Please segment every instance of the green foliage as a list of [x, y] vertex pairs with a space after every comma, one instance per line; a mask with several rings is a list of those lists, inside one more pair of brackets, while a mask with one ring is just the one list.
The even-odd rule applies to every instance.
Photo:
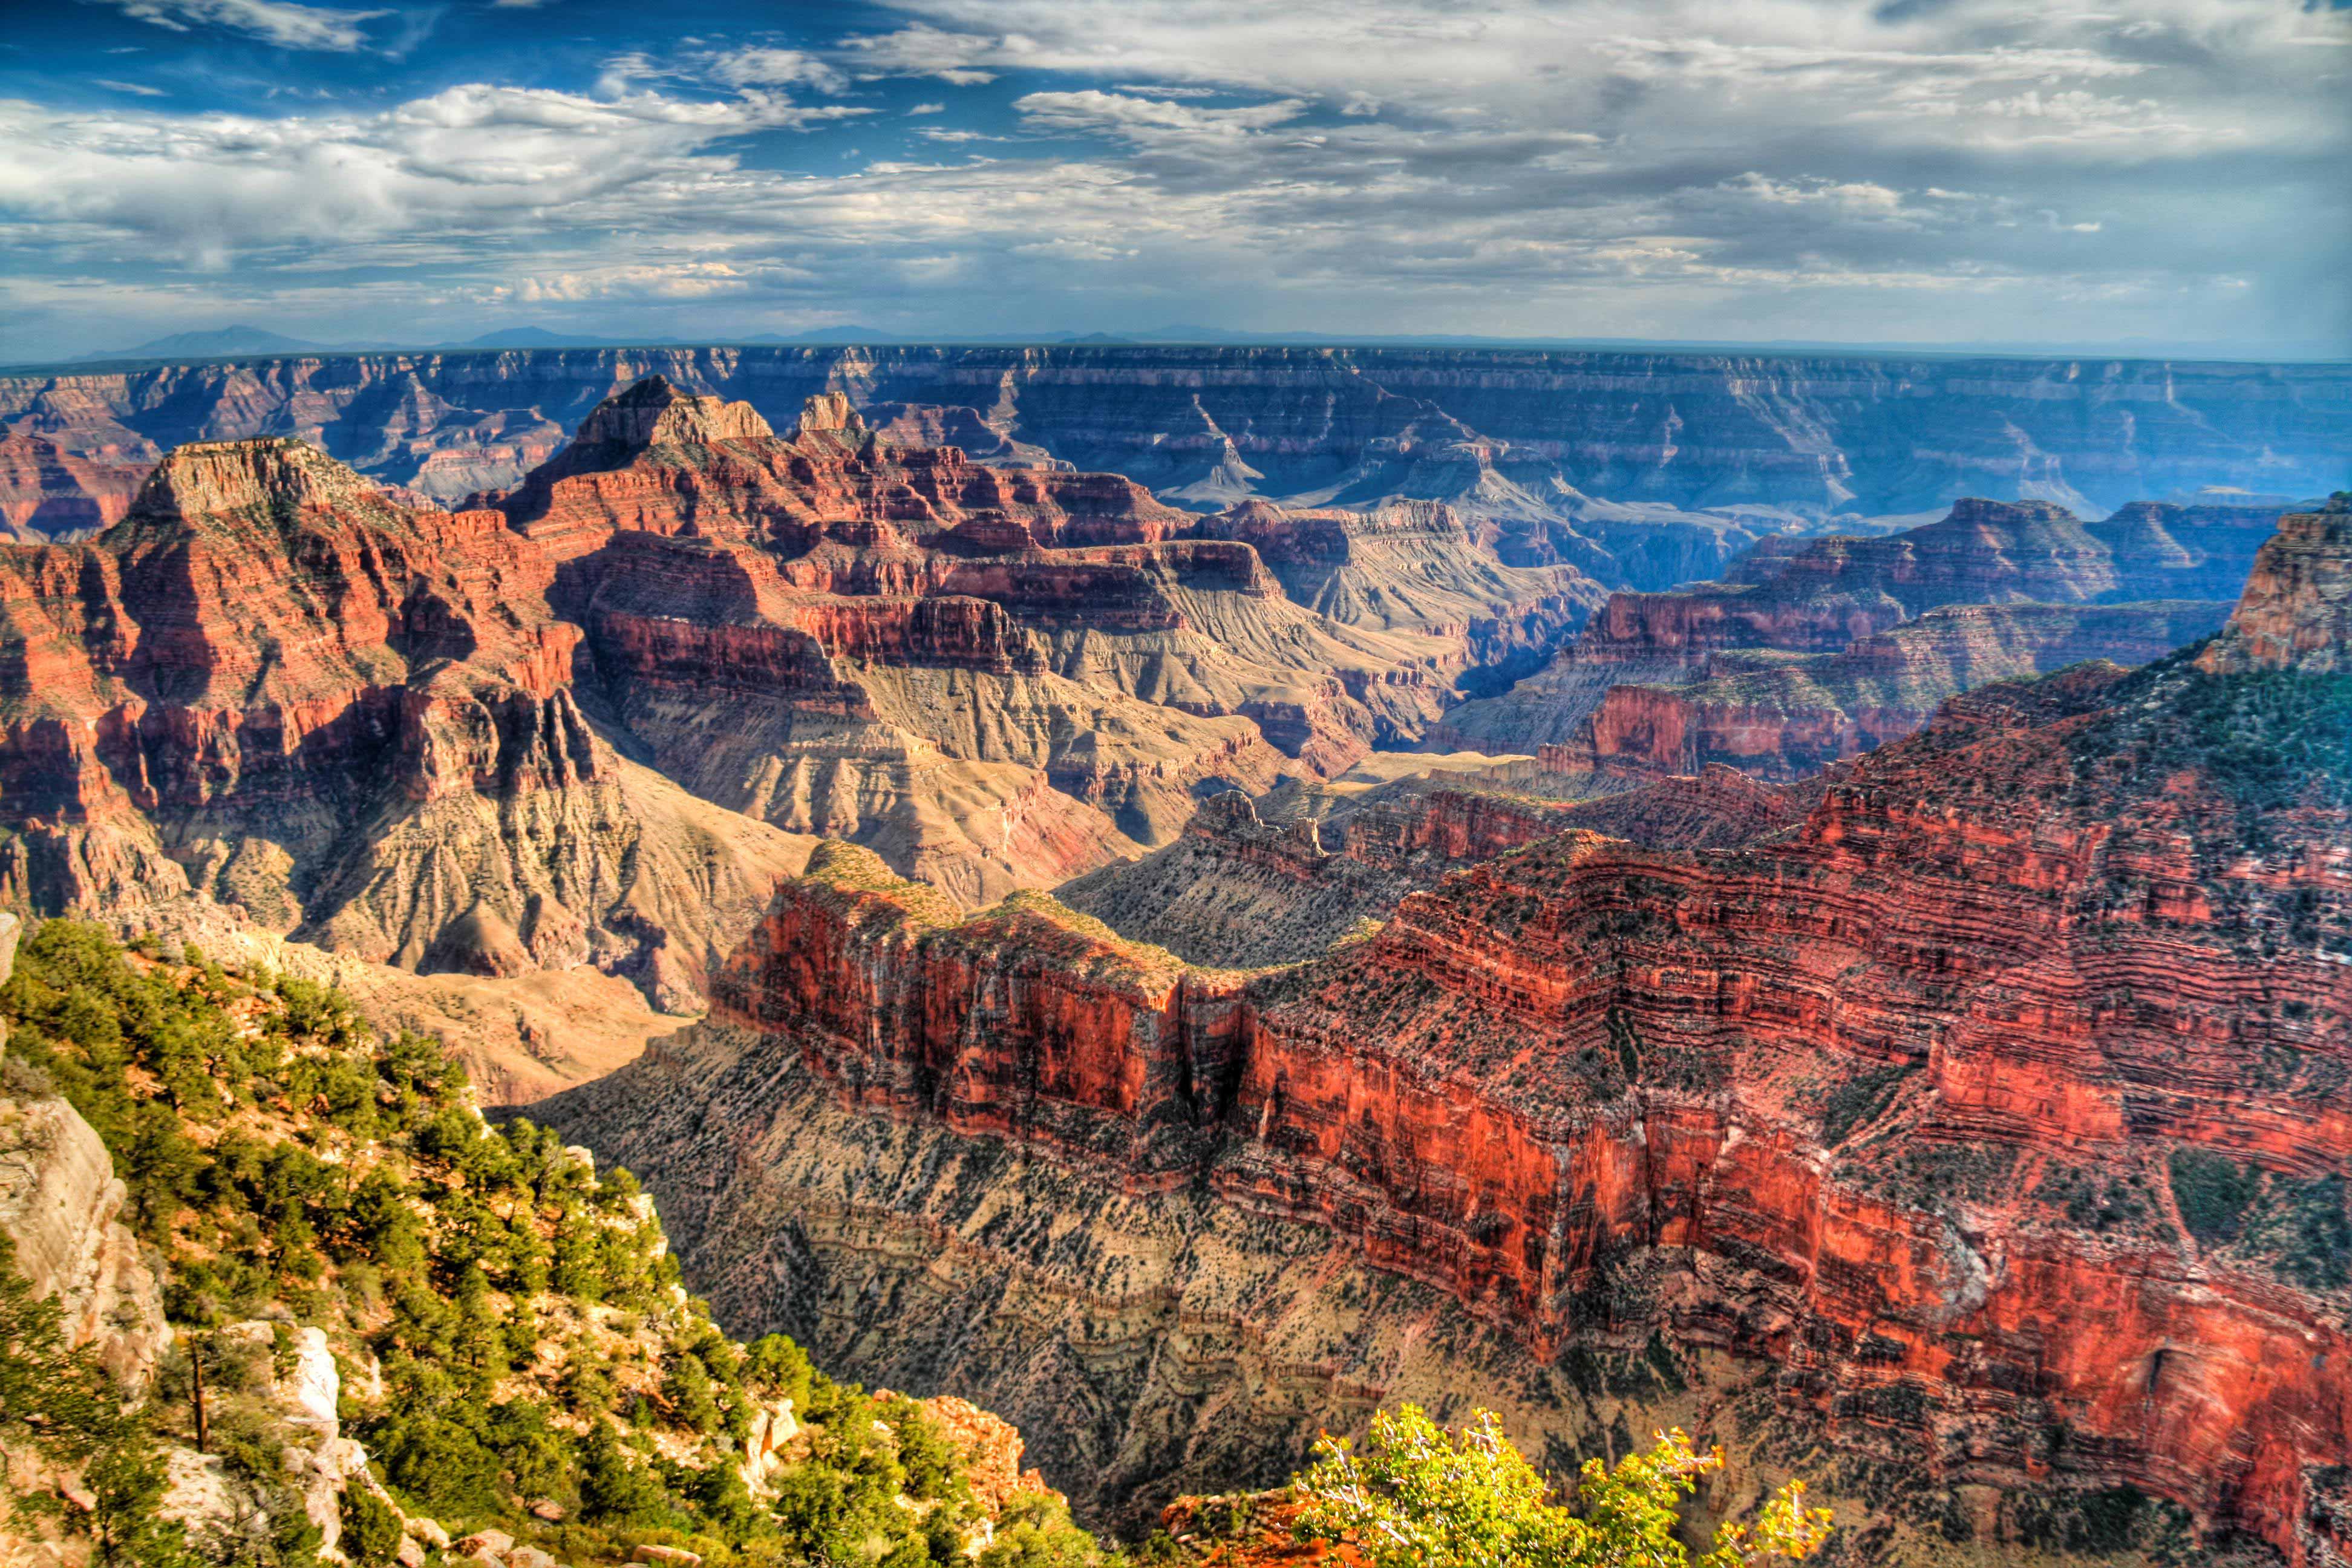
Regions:
[[1753, 1527], [1730, 1521], [1718, 1528], [1712, 1549], [1695, 1558], [1677, 1538], [1680, 1503], [1696, 1489], [1696, 1478], [1722, 1466], [1721, 1453], [1700, 1455], [1680, 1431], [1661, 1435], [1651, 1450], [1629, 1455], [1612, 1469], [1588, 1460], [1571, 1500], [1554, 1500], [1554, 1488], [1506, 1437], [1492, 1413], [1480, 1411], [1470, 1426], [1450, 1434], [1410, 1405], [1376, 1417], [1363, 1451], [1328, 1435], [1318, 1444], [1318, 1461], [1293, 1482], [1303, 1507], [1295, 1530], [1302, 1540], [1350, 1542], [1372, 1568], [1602, 1568], [1606, 1565], [1722, 1568], [1811, 1556], [1829, 1533], [1827, 1510], [1806, 1510], [1802, 1482], [1791, 1482], [1769, 1500]]
[[2174, 1149], [2169, 1161], [2170, 1185], [2183, 1223], [2199, 1241], [2210, 1247], [2233, 1240], [2240, 1233], [2246, 1210], [2258, 1194], [2261, 1171], [2242, 1165], [2212, 1150], [2185, 1146]]
[[362, 1487], [352, 1486], [343, 1494], [341, 1503], [341, 1547], [362, 1568], [381, 1568], [394, 1561], [404, 1531], [399, 1515]]
[[2297, 804], [2340, 809], [2352, 803], [2352, 674], [2287, 669], [2214, 676], [2195, 668], [2202, 642], [2145, 667], [2116, 687], [2099, 715], [2070, 738], [2070, 749], [2087, 770], [2122, 770], [2117, 782], [2155, 793], [2172, 774], [2197, 770], [2239, 808], [2241, 832], [2248, 847], [2260, 849], [2269, 842], [2264, 816]]
[[[832, 1383], [789, 1338], [734, 1345], [683, 1292], [642, 1188], [625, 1169], [598, 1173], [527, 1119], [488, 1127], [472, 1108], [464, 1074], [432, 1039], [373, 1032], [338, 992], [290, 976], [227, 971], [195, 953], [121, 949], [94, 927], [53, 920], [26, 939], [0, 1005], [13, 1035], [6, 1072], [11, 1092], [62, 1092], [101, 1134], [131, 1194], [131, 1218], [164, 1256], [166, 1310], [181, 1329], [150, 1407], [175, 1442], [190, 1443], [199, 1361], [215, 1453], [255, 1509], [254, 1528], [189, 1543], [152, 1519], [162, 1481], [154, 1433], [125, 1421], [91, 1356], [60, 1352], [55, 1311], [0, 1268], [0, 1436], [37, 1441], [67, 1463], [89, 1459], [97, 1554], [110, 1566], [313, 1568], [320, 1542], [289, 1481], [270, 1384], [271, 1344], [215, 1331], [233, 1321], [288, 1318], [323, 1328], [346, 1366], [380, 1365], [381, 1394], [345, 1379], [343, 1417], [400, 1505], [454, 1525], [496, 1527], [550, 1544], [564, 1561], [624, 1560], [641, 1540], [683, 1543], [725, 1568], [956, 1563], [977, 1511], [961, 1453], [917, 1404]], [[1097, 1563], [1108, 1559], [1064, 1514], [1032, 1506], [1000, 1532], [1000, 1563]], [[768, 1490], [755, 1497], [737, 1466], [757, 1407], [789, 1399], [803, 1427]], [[394, 1510], [355, 1489], [343, 1501], [347, 1548], [368, 1568], [389, 1563], [401, 1537]], [[530, 1511], [543, 1499], [565, 1515], [554, 1531]]]
[[2298, 1183], [2273, 1176], [2264, 1204], [2247, 1226], [2248, 1245], [2276, 1258], [2279, 1271], [2294, 1282], [2313, 1290], [2334, 1290], [2352, 1280], [2352, 1217], [2347, 1212], [2347, 1186], [2343, 1178], [2332, 1175]]
[[1876, 1120], [1893, 1102], [1905, 1080], [1916, 1071], [1916, 1065], [1906, 1063], [1863, 1073], [1840, 1084], [1825, 1100], [1822, 1112], [1822, 1142], [1832, 1148], [1841, 1144], [1853, 1130]]
[[88, 1457], [120, 1422], [115, 1413], [118, 1401], [91, 1348], [66, 1349], [56, 1302], [33, 1297], [31, 1286], [16, 1268], [14, 1242], [0, 1231], [0, 1439], [30, 1441], [50, 1459], [71, 1464]]
[[1030, 1493], [1010, 1505], [999, 1524], [996, 1538], [978, 1558], [978, 1568], [1095, 1568], [1112, 1562], [1091, 1537], [1072, 1523], [1066, 1507], [1055, 1498]]

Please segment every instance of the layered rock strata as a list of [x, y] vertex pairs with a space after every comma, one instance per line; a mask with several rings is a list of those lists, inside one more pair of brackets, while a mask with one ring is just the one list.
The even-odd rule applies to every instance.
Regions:
[[1136, 941], [1162, 947], [1194, 963], [1244, 967], [1290, 963], [1318, 956], [1387, 917], [1408, 893], [1435, 887], [1453, 870], [1574, 827], [1588, 826], [1649, 846], [1683, 848], [1727, 847], [1802, 820], [1801, 796], [1711, 763], [1697, 776], [1663, 778], [1570, 803], [1526, 793], [1548, 783], [1538, 769], [1496, 768], [1507, 783], [1448, 773], [1410, 778], [1360, 792], [1274, 792], [1259, 804], [1235, 791], [1203, 804], [1176, 844], [1069, 881], [1054, 890], [1057, 900]]
[[1294, 600], [1247, 539], [1182, 536], [1192, 521], [1118, 476], [975, 466], [954, 447], [912, 448], [886, 444], [838, 395], [814, 399], [788, 438], [748, 409], [648, 380], [598, 408], [574, 445], [497, 503], [513, 528], [560, 562], [554, 596], [583, 620], [603, 700], [664, 771], [706, 798], [789, 829], [851, 837], [880, 849], [893, 865], [975, 902], [1065, 878], [1175, 837], [1202, 795], [1339, 772], [1373, 745], [1417, 737], [1471, 674], [1549, 650], [1598, 594], [1571, 568], [1511, 569], [1481, 556], [1456, 519], [1430, 548], [1457, 564], [1464, 583], [1386, 616], [1332, 616]]
[[[2341, 1560], [2337, 1468], [2352, 1444], [2352, 767], [2326, 518], [2267, 545], [2238, 615], [2205, 658], [2173, 657], [2137, 673], [2096, 665], [1954, 699], [1927, 730], [1832, 773], [1803, 823], [1726, 851], [1648, 850], [1580, 828], [1538, 840], [1406, 898], [1379, 932], [1318, 963], [1255, 977], [1197, 969], [1034, 899], [967, 919], [842, 849], [785, 889], [720, 986], [712, 1026], [551, 1106], [552, 1119], [644, 1171], [699, 1279], [738, 1318], [811, 1334], [850, 1366], [951, 1382], [1008, 1411], [1061, 1409], [1051, 1455], [1097, 1503], [1134, 1497], [1139, 1477], [1265, 1476], [1307, 1428], [1440, 1386], [1503, 1410], [1528, 1444], [1600, 1447], [1629, 1389], [1748, 1438], [1802, 1432], [1894, 1521], [2040, 1542], [2072, 1508], [2180, 1509], [2213, 1543], [2243, 1531], [2302, 1565]], [[850, 1300], [895, 1303], [887, 1337], [851, 1323]], [[2233, 662], [2283, 646], [2291, 660], [2242, 676]], [[1648, 1354], [1655, 1384], [1610, 1360]]]
[[1417, 521], [1407, 552], [1451, 562], [1456, 578], [1413, 605], [1339, 618], [1295, 602], [1246, 540], [1179, 536], [1193, 521], [1118, 476], [971, 464], [958, 449], [887, 444], [839, 393], [813, 396], [788, 437], [744, 404], [683, 394], [656, 376], [604, 401], [520, 487], [451, 513], [410, 503], [292, 438], [189, 443], [156, 468], [124, 517], [89, 544], [0, 551], [0, 889], [18, 907], [141, 919], [192, 894], [243, 908], [261, 927], [374, 963], [499, 978], [590, 966], [630, 979], [660, 1009], [698, 1007], [704, 977], [819, 834], [856, 838], [969, 902], [1062, 879], [1174, 837], [1203, 795], [1337, 773], [1376, 744], [1416, 738], [1474, 674], [1549, 652], [1598, 592], [1570, 567], [1501, 567], [1450, 516]]
[[1531, 751], [1545, 745], [1572, 746], [1604, 767], [1687, 773], [1711, 760], [1790, 778], [1915, 730], [1942, 700], [1989, 681], [2047, 672], [2089, 658], [2139, 664], [2215, 629], [2226, 615], [2277, 514], [2258, 510], [2136, 504], [2090, 523], [2054, 505], [1963, 500], [1938, 522], [1876, 538], [1764, 541], [1719, 581], [1657, 594], [1615, 593], [1549, 667], [1507, 692], [1451, 713], [1434, 735], [1435, 743]]
[[577, 706], [570, 684], [579, 631], [547, 610], [552, 564], [496, 513], [415, 510], [390, 500], [350, 470], [295, 441], [184, 446], [157, 469], [123, 521], [87, 545], [0, 549], [0, 805], [12, 834], [0, 854], [0, 886], [19, 908], [123, 914], [198, 892], [240, 907], [264, 926], [402, 967], [499, 975], [592, 963], [625, 975], [659, 1001], [691, 1005], [707, 969], [763, 902], [775, 879], [805, 862], [807, 842], [710, 809], [606, 743]]
[[1649, 588], [1716, 574], [1706, 560], [1720, 517], [1657, 528], [1639, 507], [1792, 509], [1802, 515], [1919, 513], [1969, 495], [2053, 500], [2084, 512], [2215, 485], [2310, 496], [2345, 483], [2352, 380], [2341, 366], [1623, 352], [1258, 347], [761, 347], [757, 346], [298, 356], [187, 365], [60, 369], [0, 377], [0, 425], [75, 453], [259, 435], [296, 435], [377, 477], [448, 498], [519, 479], [604, 398], [651, 374], [694, 392], [745, 401], [778, 428], [789, 426], [808, 395], [842, 391], [864, 405], [929, 405], [916, 429], [956, 429], [955, 444], [1026, 462], [1032, 449], [1084, 469], [1120, 472], [1207, 511], [1255, 494], [1307, 505], [1363, 503], [1396, 494], [1454, 501], [1486, 517], [1520, 517], [1569, 551], [1589, 546], [1626, 565], [1611, 582]]

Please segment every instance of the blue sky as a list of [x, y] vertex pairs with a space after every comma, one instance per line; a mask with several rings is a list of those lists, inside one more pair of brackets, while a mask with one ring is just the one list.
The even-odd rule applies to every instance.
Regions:
[[1530, 0], [891, 0], [891, 4], [751, 5], [713, 1], [59, 0], [12, 6], [0, 56], [0, 359], [37, 360], [241, 321], [317, 341], [435, 341], [527, 323], [612, 336], [725, 338], [856, 323], [914, 336], [1145, 330], [1177, 321], [1233, 330], [1865, 342], [2203, 343], [2229, 353], [2352, 353], [2352, 10], [2276, 0], [2153, 0], [2107, 8], [1987, 0], [1656, 0], [1537, 4]]

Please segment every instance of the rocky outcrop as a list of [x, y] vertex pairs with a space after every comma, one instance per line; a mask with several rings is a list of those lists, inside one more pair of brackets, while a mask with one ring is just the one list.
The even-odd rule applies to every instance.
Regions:
[[1532, 668], [1601, 599], [1595, 582], [1572, 566], [1514, 566], [1476, 542], [1466, 521], [1452, 507], [1432, 502], [1392, 502], [1363, 512], [1331, 509], [1287, 510], [1252, 500], [1195, 523], [1194, 536], [1246, 542], [1281, 581], [1288, 598], [1345, 625], [1462, 637], [1484, 683], [1501, 684]]
[[[0, 1227], [12, 1245], [15, 1268], [28, 1282], [35, 1299], [54, 1301], [67, 1346], [90, 1345], [130, 1399], [142, 1394], [173, 1336], [163, 1312], [160, 1277], [152, 1258], [121, 1219], [127, 1192], [100, 1136], [65, 1099], [24, 1082], [0, 1057]], [[22, 924], [16, 917], [0, 911], [0, 982], [5, 981]]]
[[1782, 781], [1803, 777], [1918, 730], [1945, 699], [1994, 681], [2026, 678], [2092, 658], [2140, 665], [2199, 639], [2217, 628], [2231, 610], [2226, 603], [2191, 601], [2084, 607], [2032, 605], [1947, 606], [1851, 643], [1838, 653], [1789, 656], [1739, 652], [1710, 652], [1682, 682], [1613, 684], [1579, 732], [1577, 750], [1585, 767], [1639, 777], [1691, 773], [1717, 763]]
[[2291, 669], [2324, 674], [2339, 669], [2352, 643], [2352, 495], [2338, 491], [2323, 511], [2287, 517], [2256, 556], [2244, 601], [2231, 616], [2224, 635], [2200, 658], [2200, 667], [2211, 673]]
[[83, 369], [0, 377], [0, 426], [77, 454], [143, 443], [150, 453], [192, 439], [295, 434], [380, 478], [448, 498], [515, 482], [605, 397], [652, 374], [692, 392], [746, 401], [774, 427], [789, 429], [809, 395], [842, 392], [861, 405], [922, 405], [981, 425], [1009, 455], [1033, 449], [1081, 469], [1120, 472], [1206, 510], [1255, 495], [1316, 506], [1412, 495], [1533, 523], [1532, 538], [1627, 563], [1607, 581], [1648, 588], [1714, 574], [1666, 565], [1714, 531], [1708, 521], [1661, 527], [1637, 505], [1913, 514], [1968, 495], [2052, 500], [2085, 512], [2218, 484], [2314, 495], [2343, 483], [2346, 374], [2340, 366], [1618, 352], [1256, 347], [935, 347], [894, 345], [518, 351], [305, 356], [125, 370]]
[[100, 441], [86, 447], [66, 448], [54, 440], [36, 436], [0, 435], [0, 526], [9, 537], [26, 542], [78, 537], [109, 526], [121, 520], [159, 454], [145, 441], [135, 441], [129, 450]]
[[691, 1005], [703, 973], [806, 850], [805, 843], [709, 809], [613, 749], [583, 714], [569, 687], [579, 631], [549, 612], [553, 565], [492, 511], [415, 511], [300, 442], [268, 440], [184, 446], [159, 467], [123, 521], [89, 544], [0, 550], [0, 795], [13, 836], [0, 862], [0, 886], [19, 908], [128, 913], [195, 894], [240, 906], [262, 924], [404, 967], [499, 974], [593, 963], [639, 983], [656, 1001]]
[[191, 897], [239, 906], [260, 925], [377, 963], [498, 978], [590, 965], [633, 981], [662, 1009], [696, 1007], [706, 974], [818, 833], [856, 838], [971, 903], [1066, 878], [1175, 837], [1202, 795], [1339, 773], [1374, 746], [1416, 737], [1470, 679], [1549, 651], [1596, 592], [1570, 568], [1503, 568], [1449, 515], [1402, 512], [1362, 529], [1364, 549], [1433, 552], [1454, 574], [1416, 605], [1336, 618], [1295, 602], [1246, 541], [1172, 537], [1192, 521], [1118, 476], [970, 464], [958, 449], [885, 444], [838, 392], [814, 397], [786, 439], [747, 405], [684, 392], [654, 375], [591, 409], [575, 440], [512, 490], [450, 513], [411, 506], [296, 439], [189, 443], [155, 469], [123, 521], [87, 545], [0, 550], [0, 789], [13, 837], [0, 847], [0, 890], [22, 907], [146, 920]]
[[1746, 558], [1723, 583], [1667, 594], [1617, 594], [1587, 629], [1580, 653], [1625, 658], [1731, 648], [1768, 648], [1794, 653], [1833, 652], [1944, 605], [2109, 604], [2166, 599], [2233, 600], [2245, 580], [2255, 550], [2275, 529], [2279, 513], [2253, 509], [2190, 509], [2139, 503], [2093, 524], [2052, 503], [2001, 503], [1972, 499], [1962, 500], [1939, 522], [1883, 537], [1771, 542]]
[[[1647, 1353], [1743, 1441], [1802, 1431], [1848, 1459], [1891, 1517], [2030, 1542], [2084, 1495], [2171, 1500], [2217, 1540], [2243, 1530], [2306, 1565], [2345, 1550], [2324, 1500], [2352, 1436], [2351, 1249], [2351, 788], [2332, 652], [2304, 647], [2289, 685], [2169, 658], [2137, 673], [2094, 665], [1954, 700], [1927, 730], [1832, 773], [1801, 826], [1703, 854], [1643, 848], [1578, 828], [1538, 840], [1406, 898], [1377, 933], [1318, 963], [1253, 978], [1197, 970], [1035, 900], [961, 919], [840, 850], [786, 889], [720, 989], [711, 1027], [552, 1106], [552, 1121], [632, 1162], [661, 1196], [689, 1266], [733, 1313], [812, 1333], [852, 1366], [954, 1378], [1010, 1414], [1065, 1403], [1055, 1456], [1098, 1502], [1131, 1496], [1139, 1477], [1264, 1476], [1268, 1449], [1435, 1381], [1480, 1404], [1511, 1342], [1523, 1382], [1501, 1407], [1529, 1444], [1574, 1443], [1619, 1400], [1605, 1358]], [[2257, 573], [2240, 624], [2299, 617], [2305, 572]], [[833, 1316], [860, 1291], [907, 1302], [881, 1338]], [[1276, 1381], [1292, 1401], [1220, 1438], [1245, 1388]]]
[[1944, 699], [1989, 681], [2047, 672], [2089, 658], [2139, 664], [2210, 632], [2226, 614], [2276, 515], [2258, 510], [2136, 504], [2090, 524], [2053, 504], [1967, 500], [1937, 523], [1882, 537], [1766, 541], [1721, 581], [1660, 594], [1614, 594], [1549, 668], [1509, 691], [1451, 713], [1433, 735], [1434, 743], [1530, 750], [1548, 744], [1574, 748], [1594, 767], [1685, 773], [1717, 760], [1777, 778], [1795, 777], [1914, 731]]
[[955, 449], [893, 447], [866, 430], [845, 399], [816, 399], [785, 440], [748, 412], [648, 380], [585, 424], [582, 440], [499, 502], [512, 527], [563, 562], [554, 597], [579, 607], [604, 701], [663, 770], [701, 796], [789, 829], [851, 837], [972, 902], [1061, 879], [1176, 836], [1203, 793], [1339, 772], [1375, 744], [1417, 735], [1454, 697], [1455, 681], [1554, 645], [1579, 607], [1571, 570], [1479, 569], [1457, 523], [1448, 547], [1484, 595], [1362, 626], [1296, 603], [1246, 541], [1171, 536], [1189, 520], [1115, 475], [976, 467]]
[[[1178, 842], [1132, 861], [1109, 866], [1055, 889], [1055, 900], [1133, 940], [1161, 947], [1192, 963], [1244, 968], [1314, 958], [1387, 918], [1407, 894], [1438, 886], [1450, 872], [1575, 827], [1589, 827], [1656, 848], [1727, 848], [1801, 821], [1803, 798], [1716, 763], [1693, 777], [1668, 777], [1570, 802], [1528, 794], [1551, 782], [1538, 766], [1505, 763], [1486, 772], [1434, 772], [1362, 790], [1315, 789], [1272, 792], [1259, 804], [1235, 791], [1204, 803]], [[1612, 780], [1575, 777], [1572, 787], [1612, 786]]]

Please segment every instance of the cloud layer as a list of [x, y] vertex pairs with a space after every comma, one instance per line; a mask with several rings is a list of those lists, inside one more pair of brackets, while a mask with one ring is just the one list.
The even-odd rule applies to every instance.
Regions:
[[526, 318], [624, 334], [740, 335], [852, 320], [911, 332], [1144, 329], [1179, 319], [1252, 329], [1706, 338], [2087, 342], [2143, 337], [2348, 350], [2352, 214], [2340, 173], [2352, 148], [2352, 14], [2263, 0], [2148, 0], [2130, 13], [2035, 12], [1990, 0], [1601, 4], [1176, 0], [903, 0], [825, 35], [765, 32], [772, 12], [609, 39], [553, 67], [542, 53], [427, 34], [390, 64], [386, 39], [418, 37], [415, 16], [248, 0], [120, 0], [87, 13], [183, 48], [262, 44], [327, 100], [282, 109], [188, 102], [184, 79], [88, 40], [86, 81], [0, 103], [0, 234], [11, 247], [7, 358], [63, 336], [251, 320], [308, 336], [364, 336], [436, 312], [450, 335]]

